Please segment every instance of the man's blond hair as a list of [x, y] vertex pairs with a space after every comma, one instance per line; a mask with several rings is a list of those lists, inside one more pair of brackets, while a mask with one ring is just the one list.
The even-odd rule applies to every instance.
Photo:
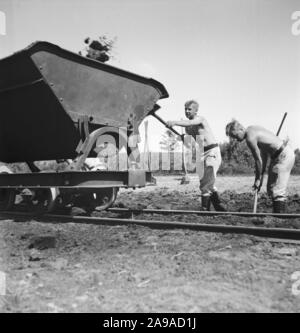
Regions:
[[237, 130], [237, 128], [243, 127], [236, 119], [232, 119], [232, 121], [226, 125], [226, 135], [229, 136], [230, 136], [230, 135], [233, 131]]
[[195, 100], [189, 100], [185, 103], [184, 107], [185, 105], [185, 108], [189, 107], [189, 106], [194, 104], [195, 105], [196, 105], [198, 111], [199, 106], [198, 102]]

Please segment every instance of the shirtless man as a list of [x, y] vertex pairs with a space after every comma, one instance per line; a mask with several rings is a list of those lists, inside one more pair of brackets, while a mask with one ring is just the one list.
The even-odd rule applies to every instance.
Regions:
[[226, 125], [226, 135], [241, 141], [245, 139], [247, 144], [250, 149], [255, 160], [255, 181], [253, 187], [255, 190], [259, 191], [262, 185], [263, 179], [263, 175], [265, 171], [268, 157], [271, 159], [268, 174], [267, 190], [273, 201], [273, 213], [284, 213], [286, 210], [286, 190], [289, 177], [295, 161], [295, 155], [293, 150], [290, 146], [287, 141], [284, 141], [271, 132], [260, 126], [250, 126], [245, 129], [238, 121], [234, 120]]
[[194, 100], [190, 100], [185, 103], [185, 114], [188, 120], [172, 121], [168, 121], [167, 123], [169, 127], [176, 126], [180, 126], [185, 127], [186, 132], [188, 135], [192, 135], [197, 143], [197, 136], [200, 135], [203, 137], [204, 145], [204, 153], [202, 157], [204, 161], [204, 174], [200, 182], [202, 209], [207, 211], [210, 210], [210, 204], [212, 203], [216, 211], [226, 211], [226, 209], [222, 206], [215, 184], [217, 172], [221, 163], [221, 156], [220, 149], [208, 124], [207, 120], [203, 117], [198, 115], [199, 104]]

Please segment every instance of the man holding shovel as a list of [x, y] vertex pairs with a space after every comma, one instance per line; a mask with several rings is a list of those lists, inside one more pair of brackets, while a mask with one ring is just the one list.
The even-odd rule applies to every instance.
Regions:
[[216, 211], [226, 211], [226, 210], [221, 203], [217, 190], [215, 186], [216, 175], [221, 163], [221, 156], [220, 149], [216, 141], [207, 121], [204, 117], [198, 115], [199, 104], [194, 100], [190, 100], [185, 103], [185, 114], [188, 120], [169, 121], [167, 123], [167, 127], [178, 126], [185, 127], [187, 134], [193, 136], [193, 137], [197, 143], [197, 136], [202, 136], [204, 144], [204, 152], [202, 157], [204, 161], [204, 173], [202, 179], [200, 179], [200, 185], [202, 204], [202, 210], [210, 211], [210, 204], [212, 203]]
[[226, 135], [231, 137], [240, 141], [246, 140], [246, 142], [251, 151], [255, 161], [255, 179], [253, 187], [255, 191], [259, 191], [263, 182], [263, 175], [265, 171], [268, 158], [270, 158], [270, 164], [268, 173], [267, 192], [272, 197], [273, 203], [273, 213], [284, 213], [286, 210], [286, 190], [289, 177], [295, 161], [295, 155], [293, 150], [286, 139], [285, 141], [263, 127], [257, 126], [251, 126], [244, 128], [238, 121], [234, 120], [226, 125]]

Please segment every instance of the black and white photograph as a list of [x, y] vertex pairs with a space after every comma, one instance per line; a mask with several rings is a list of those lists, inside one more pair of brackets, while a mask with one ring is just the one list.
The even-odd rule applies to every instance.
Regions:
[[[0, 0], [0, 313], [100, 313], [98, 328], [122, 328], [133, 331], [140, 328], [176, 328], [200, 330], [199, 314], [220, 313], [300, 313], [300, 0]], [[134, 314], [147, 314], [144, 320], [132, 319]]]

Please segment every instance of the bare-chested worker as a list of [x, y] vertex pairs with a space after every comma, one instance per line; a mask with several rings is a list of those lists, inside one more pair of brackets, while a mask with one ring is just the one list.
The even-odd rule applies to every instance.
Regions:
[[190, 100], [185, 103], [185, 114], [188, 120], [172, 121], [168, 121], [167, 123], [169, 127], [176, 126], [180, 126], [185, 127], [186, 133], [194, 138], [197, 143], [197, 135], [204, 137], [203, 138], [204, 144], [204, 154], [202, 157], [204, 161], [204, 173], [202, 179], [200, 179], [200, 186], [201, 194], [202, 210], [210, 210], [210, 204], [212, 203], [216, 211], [226, 211], [226, 210], [221, 203], [215, 184], [217, 173], [221, 163], [221, 156], [220, 149], [210, 128], [207, 121], [204, 117], [198, 115], [199, 104], [194, 100]]
[[255, 160], [255, 181], [253, 187], [255, 190], [259, 191], [262, 185], [263, 177], [266, 167], [268, 156], [271, 160], [268, 173], [267, 190], [273, 201], [273, 213], [284, 213], [286, 210], [286, 190], [289, 177], [295, 161], [295, 154], [288, 142], [281, 139], [271, 132], [260, 126], [251, 126], [244, 128], [238, 121], [234, 120], [226, 125], [226, 135], [241, 141], [245, 139], [247, 144], [250, 149]]

